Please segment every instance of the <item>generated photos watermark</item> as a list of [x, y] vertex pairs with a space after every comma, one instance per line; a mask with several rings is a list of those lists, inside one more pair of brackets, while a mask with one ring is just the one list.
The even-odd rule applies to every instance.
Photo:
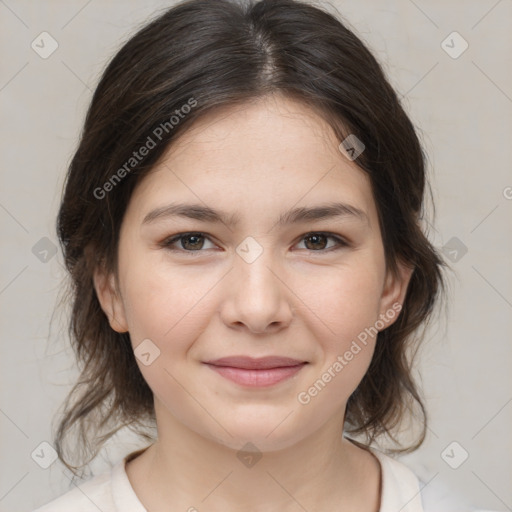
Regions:
[[100, 200], [106, 197], [107, 193], [113, 190], [116, 185], [140, 163], [144, 160], [144, 159], [162, 140], [165, 135], [170, 133], [191, 110], [198, 105], [197, 101], [192, 96], [180, 108], [175, 110], [173, 115], [170, 116], [169, 120], [164, 122], [157, 126], [138, 149], [133, 151], [131, 157], [100, 187], [94, 189], [93, 194], [96, 199]]
[[327, 369], [307, 390], [299, 392], [297, 396], [298, 402], [303, 405], [309, 404], [313, 398], [317, 396], [326, 386], [335, 377], [360, 353], [362, 349], [361, 345], [366, 346], [368, 342], [369, 337], [373, 338], [377, 335], [379, 331], [385, 328], [388, 322], [394, 319], [400, 312], [403, 306], [396, 301], [389, 310], [379, 315], [379, 319], [371, 327], [367, 327], [359, 333], [356, 340], [352, 340], [350, 347], [342, 355], [338, 355], [336, 359]]

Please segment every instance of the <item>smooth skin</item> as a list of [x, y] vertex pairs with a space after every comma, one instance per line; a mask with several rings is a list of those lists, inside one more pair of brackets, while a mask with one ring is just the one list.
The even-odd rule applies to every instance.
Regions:
[[[412, 269], [400, 264], [398, 275], [387, 272], [377, 212], [368, 175], [338, 149], [339, 143], [329, 125], [307, 105], [276, 93], [236, 107], [225, 107], [200, 118], [173, 144], [152, 171], [138, 184], [130, 201], [120, 230], [118, 280], [98, 267], [93, 280], [102, 307], [115, 331], [129, 333], [134, 349], [147, 338], [161, 352], [149, 366], [136, 359], [141, 372], [153, 392], [159, 440], [126, 465], [127, 476], [142, 504], [150, 511], [196, 509], [201, 512], [260, 512], [337, 511], [378, 512], [380, 500], [380, 466], [375, 456], [342, 437], [346, 402], [368, 369], [377, 338], [369, 338], [366, 346], [306, 405], [298, 401], [299, 392], [307, 391], [363, 331], [404, 300]], [[203, 362], [232, 355], [290, 357], [309, 362], [295, 376], [270, 387], [248, 388], [225, 379]], [[162, 215], [144, 223], [149, 212], [173, 203], [199, 204], [237, 217], [237, 224]], [[293, 208], [318, 206], [339, 201], [363, 213], [279, 225], [279, 217]], [[263, 456], [250, 468], [236, 455], [250, 441]], [[259, 257], [249, 262], [241, 256], [240, 247]], [[169, 242], [175, 235], [192, 231], [195, 235]], [[246, 246], [248, 236], [256, 241]]]

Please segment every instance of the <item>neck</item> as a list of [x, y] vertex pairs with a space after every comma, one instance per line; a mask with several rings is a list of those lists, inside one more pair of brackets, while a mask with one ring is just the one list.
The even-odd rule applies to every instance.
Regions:
[[168, 414], [163, 422], [159, 420], [159, 439], [141, 455], [126, 465], [127, 474], [139, 499], [148, 510], [174, 509], [203, 511], [294, 512], [300, 509], [329, 511], [351, 509], [367, 512], [377, 512], [380, 500], [380, 466], [375, 457], [342, 437], [343, 418], [335, 417], [312, 435], [288, 447], [275, 451], [249, 453], [251, 449], [236, 450], [200, 435]]

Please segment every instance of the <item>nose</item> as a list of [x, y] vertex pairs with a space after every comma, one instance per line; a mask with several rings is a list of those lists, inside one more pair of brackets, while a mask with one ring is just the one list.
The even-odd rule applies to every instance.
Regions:
[[221, 309], [221, 316], [226, 325], [232, 328], [240, 330], [247, 330], [254, 334], [275, 333], [287, 327], [293, 318], [292, 306], [293, 294], [286, 282], [287, 278], [284, 269], [273, 260], [271, 250], [263, 250], [262, 254], [252, 262], [236, 255], [232, 271], [228, 273], [228, 278], [224, 284], [224, 297]]

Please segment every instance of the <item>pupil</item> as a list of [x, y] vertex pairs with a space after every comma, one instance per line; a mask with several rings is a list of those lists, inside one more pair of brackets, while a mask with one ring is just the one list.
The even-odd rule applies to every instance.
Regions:
[[318, 239], [325, 239], [324, 235], [310, 235], [308, 238], [310, 240], [312, 239], [315, 240], [317, 241], [312, 243], [315, 243], [313, 244], [318, 243]]
[[193, 246], [190, 248], [197, 248], [197, 240], [201, 238], [201, 236], [199, 235], [188, 235], [185, 239], [185, 243], [189, 243], [187, 242], [192, 239], [192, 240], [196, 239], [196, 243], [192, 242], [191, 246]]

